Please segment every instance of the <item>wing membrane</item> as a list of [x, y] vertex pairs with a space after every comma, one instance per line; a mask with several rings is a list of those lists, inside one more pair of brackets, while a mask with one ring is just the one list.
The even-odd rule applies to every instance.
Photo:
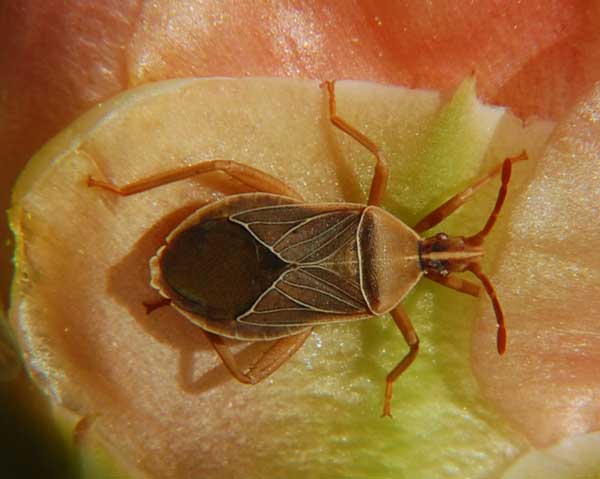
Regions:
[[308, 266], [290, 269], [285, 272], [260, 296], [252, 307], [245, 313], [237, 318], [241, 322], [258, 325], [280, 326], [291, 325], [307, 325], [335, 321], [345, 321], [365, 316], [369, 314], [360, 290], [357, 284], [342, 277], [333, 271], [317, 266]]
[[342, 248], [355, 239], [356, 230], [360, 219], [361, 210], [357, 208], [340, 208], [328, 210], [312, 205], [294, 204], [260, 208], [231, 215], [230, 220], [241, 225], [261, 243], [284, 261], [297, 264], [317, 264], [332, 256]]

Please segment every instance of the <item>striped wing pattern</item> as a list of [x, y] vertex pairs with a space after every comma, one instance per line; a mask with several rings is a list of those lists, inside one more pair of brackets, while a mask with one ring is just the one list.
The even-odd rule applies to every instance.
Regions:
[[321, 212], [316, 208], [303, 205], [285, 205], [280, 206], [260, 208], [232, 215], [230, 220], [243, 226], [259, 241], [285, 262], [296, 264], [317, 264], [330, 257], [351, 241], [355, 240], [356, 229], [360, 218], [360, 213], [352, 209], [346, 209]]
[[[369, 313], [356, 275], [341, 273], [343, 269], [358, 271], [358, 260], [356, 248], [356, 232], [362, 211], [355, 208], [325, 210], [311, 205], [295, 204], [260, 208], [231, 215], [230, 220], [243, 226], [258, 241], [290, 266], [263, 292], [249, 310], [238, 317], [238, 321], [258, 325], [282, 326], [286, 325], [315, 324], [364, 316]], [[339, 265], [340, 258], [345, 258], [347, 264], [341, 269]]]
[[245, 313], [238, 317], [239, 321], [250, 324], [279, 326], [303, 324], [307, 325], [335, 321], [336, 317], [341, 320], [354, 316], [363, 316], [366, 312], [359, 286], [345, 280], [330, 270], [316, 266], [291, 268], [286, 271], [260, 296], [252, 307]]

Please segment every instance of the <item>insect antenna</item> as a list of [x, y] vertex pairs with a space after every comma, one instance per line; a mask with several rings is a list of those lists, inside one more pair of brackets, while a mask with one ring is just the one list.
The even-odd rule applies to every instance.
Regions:
[[[504, 203], [507, 194], [512, 168], [512, 161], [518, 161], [521, 157], [514, 159], [506, 159], [503, 164], [502, 169], [502, 183], [497, 198], [496, 203], [484, 227], [476, 234], [464, 240], [467, 245], [476, 247], [481, 245], [496, 223], [498, 215]], [[492, 303], [496, 317], [498, 326], [497, 337], [497, 349], [499, 354], [504, 354], [506, 347], [506, 331], [504, 321], [504, 315], [492, 284], [489, 279], [482, 270], [479, 262], [470, 264], [468, 268], [472, 273], [476, 275], [483, 285]]]
[[477, 291], [476, 286], [464, 281], [460, 284], [447, 275], [468, 270], [472, 272], [482, 283], [493, 305], [498, 324], [497, 341], [498, 354], [504, 354], [506, 347], [506, 331], [504, 323], [504, 316], [492, 284], [481, 268], [482, 244], [495, 225], [498, 216], [506, 198], [512, 169], [512, 163], [528, 159], [527, 154], [524, 150], [520, 155], [507, 159], [486, 175], [474, 181], [472, 185], [462, 192], [456, 195], [425, 217], [413, 228], [419, 233], [428, 229], [437, 224], [459, 207], [478, 189], [501, 172], [501, 186], [497, 196], [496, 203], [483, 228], [473, 236], [467, 237], [460, 236], [452, 237], [442, 233], [423, 239], [420, 243], [419, 256], [424, 274], [434, 281], [467, 294], [475, 295]]
[[511, 175], [512, 167], [512, 163], [511, 159], [505, 159], [502, 169], [502, 184], [498, 194], [495, 206], [490, 215], [485, 225], [480, 232], [466, 239], [467, 243], [474, 246], [478, 246], [482, 244], [486, 236], [490, 233], [496, 222], [499, 213], [502, 207], [506, 197], [508, 189], [508, 185]]
[[492, 303], [496, 317], [498, 326], [497, 333], [497, 352], [501, 355], [506, 351], [506, 330], [504, 322], [504, 315], [492, 284], [489, 279], [481, 269], [480, 265], [478, 263], [474, 263], [467, 268], [476, 275], [483, 285]]

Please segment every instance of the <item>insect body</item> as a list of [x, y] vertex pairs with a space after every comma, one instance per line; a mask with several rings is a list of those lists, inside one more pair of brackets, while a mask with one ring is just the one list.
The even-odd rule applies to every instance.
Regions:
[[165, 244], [151, 261], [153, 284], [183, 314], [207, 331], [238, 339], [270, 339], [285, 336], [311, 325], [362, 318], [376, 314], [386, 314], [410, 290], [422, 274], [415, 248], [419, 237], [396, 218], [378, 207], [353, 204], [307, 204], [295, 199], [264, 193], [233, 196], [201, 209], [189, 217], [170, 234]]
[[[502, 311], [491, 283], [481, 270], [482, 242], [493, 226], [505, 198], [513, 162], [524, 159], [525, 155], [509, 159], [427, 216], [412, 229], [379, 207], [387, 182], [387, 169], [379, 149], [372, 141], [336, 115], [334, 82], [327, 82], [331, 122], [373, 152], [377, 162], [367, 205], [343, 203], [306, 204], [293, 189], [263, 172], [231, 161], [210, 161], [155, 176], [121, 188], [89, 178], [87, 183], [125, 196], [205, 172], [221, 170], [260, 192], [231, 196], [198, 209], [171, 232], [150, 262], [152, 285], [164, 299], [148, 309], [169, 304], [204, 331], [230, 372], [241, 382], [257, 383], [277, 369], [301, 346], [315, 325], [352, 320], [390, 313], [410, 347], [409, 351], [387, 377], [383, 415], [389, 415], [393, 383], [417, 356], [419, 340], [400, 302], [423, 275], [445, 286], [477, 297], [479, 286], [452, 274], [469, 270], [479, 278], [492, 301], [498, 323], [497, 347], [500, 354], [505, 351], [506, 337]], [[437, 224], [462, 204], [474, 191], [501, 171], [502, 185], [494, 209], [482, 231], [471, 237], [451, 237], [442, 233], [423, 239], [420, 234]], [[224, 337], [250, 341], [277, 340], [245, 372], [240, 369], [223, 341]]]

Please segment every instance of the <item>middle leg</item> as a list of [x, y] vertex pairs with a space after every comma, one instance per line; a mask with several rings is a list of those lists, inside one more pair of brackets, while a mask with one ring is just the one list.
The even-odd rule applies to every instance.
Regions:
[[375, 170], [370, 189], [368, 201], [368, 205], [379, 206], [382, 202], [383, 196], [387, 188], [387, 182], [389, 173], [389, 169], [378, 146], [370, 139], [337, 115], [336, 108], [335, 85], [335, 81], [327, 81], [323, 83], [327, 88], [329, 95], [329, 105], [330, 121], [338, 128], [359, 142], [375, 156], [376, 160]]

